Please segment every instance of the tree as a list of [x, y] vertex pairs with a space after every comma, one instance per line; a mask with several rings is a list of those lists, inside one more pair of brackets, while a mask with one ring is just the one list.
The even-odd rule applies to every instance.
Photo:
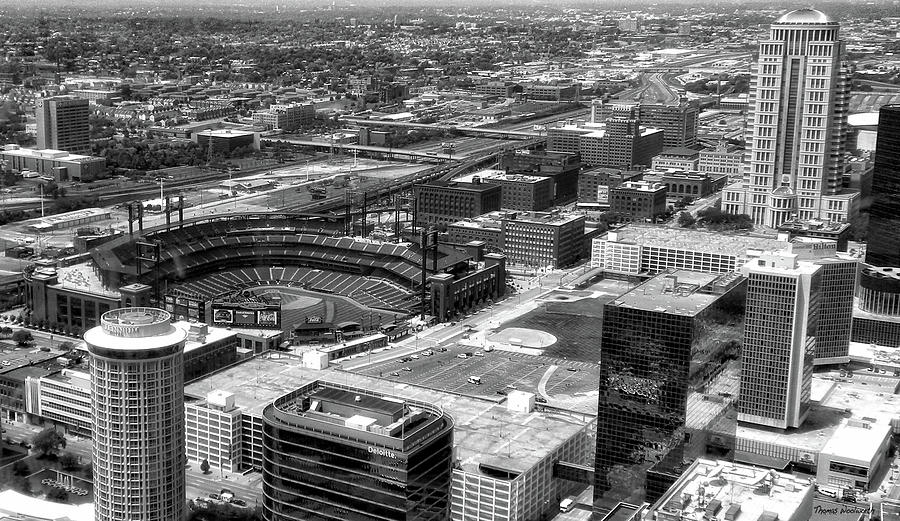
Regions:
[[80, 465], [80, 458], [76, 455], [70, 452], [66, 452], [60, 456], [59, 461], [61, 465], [64, 470], [70, 470], [77, 469]]
[[23, 479], [21, 483], [20, 482], [19, 490], [24, 494], [28, 495], [32, 495], [33, 491], [32, 492], [31, 484], [29, 479]]
[[26, 476], [32, 472], [29, 465], [26, 461], [22, 460], [17, 460], [13, 465], [12, 469], [14, 475], [19, 476]]
[[20, 329], [16, 331], [12, 334], [12, 340], [16, 342], [18, 346], [22, 347], [27, 345], [33, 342], [33, 336], [30, 331]]
[[34, 436], [32, 440], [32, 445], [33, 449], [39, 451], [42, 457], [50, 455], [55, 455], [61, 448], [65, 448], [67, 443], [65, 437], [53, 428], [49, 427]]
[[210, 470], [210, 465], [207, 459], [204, 459], [201, 463], [200, 468], [203, 473], [204, 474], [208, 474]]
[[69, 499], [69, 495], [66, 490], [57, 488], [53, 488], [46, 494], [46, 500], [61, 503], [67, 503]]
[[696, 220], [689, 212], [683, 211], [678, 214], [677, 223], [680, 227], [685, 228], [695, 225]]

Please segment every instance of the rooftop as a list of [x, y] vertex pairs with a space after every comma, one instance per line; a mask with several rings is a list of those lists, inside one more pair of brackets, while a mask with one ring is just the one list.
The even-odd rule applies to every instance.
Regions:
[[204, 130], [197, 133], [198, 136], [204, 136], [226, 138], [252, 136], [256, 133], [252, 131], [246, 131], [235, 129], [219, 129], [215, 130], [209, 129], [211, 130]]
[[630, 224], [608, 233], [607, 238], [615, 233], [616, 239], [607, 239], [617, 242], [637, 244], [644, 246], [651, 246], [725, 255], [731, 255], [738, 258], [745, 258], [748, 250], [760, 251], [768, 251], [788, 248], [788, 243], [773, 237], [763, 237], [748, 235], [719, 233], [699, 230]]
[[314, 380], [363, 388], [396, 397], [426, 402], [442, 408], [453, 417], [455, 443], [458, 447], [458, 457], [465, 471], [477, 473], [481, 463], [515, 472], [524, 472], [590, 423], [594, 417], [568, 412], [542, 412], [520, 413], [507, 410], [505, 404], [496, 401], [444, 392], [390, 380], [328, 370], [319, 371], [302, 367], [300, 359], [290, 355], [276, 354], [271, 357], [262, 355], [189, 384], [185, 388], [185, 395], [203, 400], [212, 390], [224, 390], [235, 394], [235, 403], [246, 414], [260, 416], [267, 405], [276, 399]]
[[875, 418], [878, 423], [890, 424], [891, 420], [900, 421], [900, 396], [892, 396], [897, 386], [897, 381], [889, 378], [878, 379], [886, 382], [836, 381], [833, 377], [815, 375], [812, 380], [812, 395], [813, 405], [807, 418], [799, 428], [786, 430], [768, 428], [739, 423], [737, 429], [737, 438], [751, 439], [758, 443], [789, 447], [811, 453], [820, 453], [845, 419], [851, 417], [860, 418]]
[[21, 148], [17, 145], [6, 145], [0, 150], [0, 154], [38, 159], [49, 159], [59, 161], [82, 162], [88, 160], [99, 160], [103, 158], [76, 154], [72, 154], [66, 151], [50, 149], [37, 149]]
[[497, 189], [499, 190], [499, 186], [494, 184], [484, 183], [461, 182], [457, 181], [432, 181], [425, 184], [415, 185], [418, 187], [448, 187], [460, 190], [477, 191], [485, 191]]
[[88, 330], [84, 335], [84, 339], [89, 345], [111, 350], [124, 351], [164, 348], [183, 342], [187, 336], [187, 332], [174, 326], [171, 322], [171, 314], [161, 309], [145, 307], [128, 307], [108, 311], [101, 316], [101, 325]]
[[699, 151], [697, 150], [684, 147], [670, 147], [662, 150], [662, 151], [657, 157], [661, 156], [668, 157], [678, 157], [695, 158], [699, 157]]
[[822, 452], [855, 461], [861, 461], [870, 462], [881, 455], [880, 451], [885, 439], [890, 436], [891, 426], [888, 422], [866, 422], [852, 419], [845, 421], [837, 428], [823, 448]]
[[[118, 290], [108, 288], [103, 285], [96, 271], [91, 267], [89, 263], [82, 263], [69, 266], [61, 267], [56, 268], [57, 280], [55, 287], [118, 299], [121, 295]], [[43, 270], [48, 270], [45, 268], [39, 268], [38, 271]], [[48, 275], [53, 271], [47, 271]]]
[[606, 305], [651, 311], [684, 316], [694, 316], [701, 312], [714, 302], [726, 291], [742, 279], [737, 273], [715, 274], [678, 270], [672, 273], [660, 274], [614, 300]]
[[811, 501], [804, 501], [813, 493], [810, 483], [804, 479], [766, 469], [699, 458], [651, 508], [652, 514], [648, 514], [647, 518], [656, 518], [656, 512], [666, 512], [686, 521], [697, 521], [708, 519], [711, 514], [736, 510], [740, 512], [740, 518], [749, 520], [764, 519], [763, 514], [767, 512], [778, 515], [770, 519], [804, 519], [810, 517], [796, 511], [805, 505], [811, 515]]
[[508, 212], [503, 218], [504, 221], [515, 221], [527, 223], [546, 224], [558, 226], [585, 219], [584, 215], [578, 214], [567, 214], [556, 212]]
[[46, 379], [65, 383], [74, 387], [78, 387], [86, 391], [90, 391], [90, 374], [86, 372], [69, 369], [63, 369], [61, 372], [47, 376]]
[[529, 175], [508, 173], [502, 170], [496, 170], [490, 169], [464, 175], [454, 179], [454, 181], [467, 183], [471, 183], [473, 178], [477, 177], [486, 182], [494, 181], [506, 181], [522, 183], [528, 183], [533, 184], [541, 182], [549, 182], [549, 178], [540, 176], [533, 176]]

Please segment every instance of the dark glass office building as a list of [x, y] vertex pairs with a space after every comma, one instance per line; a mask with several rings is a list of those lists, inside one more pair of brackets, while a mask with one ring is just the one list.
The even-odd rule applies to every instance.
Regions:
[[453, 423], [449, 416], [430, 404], [385, 396], [368, 390], [316, 381], [280, 398], [264, 410], [263, 463], [263, 498], [264, 516], [267, 521], [319, 520], [324, 521], [386, 521], [391, 520], [442, 521], [449, 518], [449, 509], [453, 446]]
[[722, 458], [732, 457], [736, 425], [735, 401], [739, 387], [740, 353], [746, 283], [738, 273], [710, 274], [679, 270], [659, 275], [605, 305], [601, 341], [594, 507], [596, 514], [608, 512], [620, 501], [637, 504], [659, 498], [695, 458], [709, 454]]
[[872, 189], [872, 202], [869, 212], [868, 237], [866, 257], [866, 263], [877, 267], [900, 267], [900, 105], [882, 106], [879, 116]]

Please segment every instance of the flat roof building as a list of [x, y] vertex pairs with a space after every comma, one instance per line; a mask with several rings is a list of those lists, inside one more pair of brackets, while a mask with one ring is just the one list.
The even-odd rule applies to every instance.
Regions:
[[806, 479], [758, 467], [708, 459], [696, 459], [667, 492], [650, 506], [643, 518], [661, 521], [702, 521], [721, 516], [727, 520], [743, 519], [758, 521], [807, 521], [813, 515], [814, 486]]
[[627, 215], [631, 219], [636, 220], [653, 219], [667, 212], [667, 189], [665, 185], [657, 183], [651, 183], [643, 181], [627, 181], [610, 190], [610, 211]]
[[500, 185], [486, 183], [473, 179], [473, 183], [432, 181], [431, 183], [414, 185], [416, 220], [418, 224], [425, 226], [431, 225], [446, 224], [465, 218], [469, 218], [501, 209], [502, 191]]
[[741, 373], [740, 397], [738, 420], [781, 429], [799, 427], [809, 413], [811, 379], [822, 296], [822, 266], [799, 260], [797, 254], [786, 252], [766, 253], [748, 262], [741, 270], [748, 280]]
[[6, 161], [9, 168], [19, 171], [30, 170], [52, 178], [57, 182], [70, 181], [91, 181], [103, 176], [106, 171], [106, 159], [102, 157], [97, 157], [72, 153], [68, 151], [55, 149], [27, 149], [14, 144], [6, 144], [0, 152], [0, 158]]
[[577, 191], [578, 175], [581, 169], [582, 162], [577, 149], [573, 151], [554, 151], [550, 150], [542, 151], [535, 151], [518, 149], [507, 153], [502, 156], [500, 162], [500, 168], [510, 173], [552, 178], [553, 184], [553, 205], [562, 205], [574, 201], [577, 197]]
[[739, 273], [714, 274], [679, 271], [658, 275], [604, 305], [601, 337], [597, 445], [595, 463], [594, 510], [601, 514], [620, 501], [637, 504], [658, 499], [683, 471], [684, 462], [705, 455], [712, 445], [717, 454], [733, 453], [733, 434], [736, 430], [734, 399], [737, 395], [745, 283]]
[[[450, 500], [451, 506], [450, 519], [454, 521], [483, 521], [494, 520], [525, 521], [558, 511], [558, 498], [570, 493], [576, 485], [557, 476], [554, 469], [560, 461], [582, 463], [590, 459], [595, 422], [593, 417], [556, 409], [538, 410], [531, 407], [522, 411], [512, 410], [500, 401], [446, 392], [396, 381], [354, 374], [352, 380], [354, 387], [397, 399], [421, 401], [442, 409], [453, 421], [455, 455]], [[262, 468], [263, 410], [276, 399], [297, 390], [297, 382], [319, 381], [342, 387], [347, 385], [346, 374], [305, 368], [298, 357], [277, 352], [258, 356], [189, 384], [184, 391], [190, 403], [205, 400], [211, 389], [234, 394], [234, 406], [241, 411], [242, 468]], [[199, 451], [205, 451], [211, 437], [199, 424], [196, 439]]]
[[553, 180], [548, 177], [535, 176], [522, 174], [514, 174], [499, 170], [483, 170], [454, 179], [458, 182], [471, 182], [476, 179], [489, 184], [495, 184], [501, 186], [501, 208], [510, 210], [531, 211], [542, 211], [548, 209], [553, 203]]
[[618, 169], [601, 167], [597, 167], [580, 173], [578, 179], [578, 202], [583, 203], [599, 203], [602, 205], [609, 205], [609, 190], [616, 187], [626, 181], [640, 181], [643, 177], [643, 171], [630, 171]]
[[89, 116], [89, 101], [75, 96], [52, 96], [54, 97], [38, 98], [35, 109], [35, 114], [37, 122], [37, 147], [43, 149], [64, 150], [76, 154], [85, 154], [90, 153]]
[[557, 211], [551, 212], [508, 212], [502, 219], [503, 252], [511, 263], [537, 267], [551, 267], [556, 268], [571, 265], [584, 255], [584, 237], [585, 215], [562, 214]]
[[657, 155], [652, 158], [651, 168], [654, 170], [663, 170], [670, 169], [690, 171], [698, 170], [699, 151], [693, 149], [682, 147], [670, 147], [664, 149]]
[[788, 249], [788, 243], [773, 237], [763, 237], [745, 234], [725, 234], [699, 230], [663, 227], [631, 223], [592, 240], [591, 267], [601, 267], [609, 271], [633, 275], [646, 272], [652, 275], [671, 269], [681, 269], [700, 272], [719, 273], [737, 271], [750, 259], [759, 256], [762, 252]]
[[446, 520], [449, 514], [450, 485], [453, 462], [453, 421], [440, 407], [425, 402], [386, 395], [358, 387], [315, 381], [277, 399], [264, 409], [263, 466], [263, 507], [269, 521], [329, 520], [337, 518], [367, 520]]

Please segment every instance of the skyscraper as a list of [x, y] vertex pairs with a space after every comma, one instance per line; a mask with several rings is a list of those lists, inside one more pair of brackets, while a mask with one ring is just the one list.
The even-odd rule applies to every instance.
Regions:
[[49, 149], [62, 150], [75, 154], [90, 154], [89, 111], [89, 100], [78, 98], [74, 96], [53, 96], [55, 97], [38, 98], [36, 108], [37, 136], [37, 147], [41, 149]]
[[187, 332], [173, 326], [169, 312], [153, 308], [130, 307], [105, 312], [101, 318], [101, 325], [88, 330], [84, 336], [91, 358], [92, 438], [92, 452], [95, 516], [96, 521], [181, 521], [185, 515], [185, 438], [183, 392], [183, 352]]
[[823, 266], [797, 260], [797, 254], [784, 252], [766, 252], [758, 258], [750, 260], [741, 271], [748, 278], [741, 368], [738, 420], [778, 428], [800, 427], [809, 412], [813, 363], [815, 355]]
[[900, 105], [882, 106], [879, 117], [872, 188], [872, 204], [869, 211], [868, 240], [866, 252], [866, 263], [874, 266], [885, 267], [900, 267]]
[[737, 394], [744, 295], [743, 277], [738, 273], [710, 274], [679, 270], [659, 275], [604, 306], [601, 348], [594, 500], [595, 511], [602, 514], [620, 501], [638, 504], [656, 499], [675, 481], [687, 462], [710, 451], [722, 456], [731, 452], [736, 426], [732, 401]]
[[794, 217], [804, 220], [815, 219], [836, 222], [851, 220], [858, 214], [858, 191], [842, 188], [849, 93], [847, 70], [841, 64], [842, 43], [838, 36], [839, 24], [823, 13], [812, 9], [799, 9], [783, 15], [771, 25], [769, 38], [760, 42], [758, 62], [754, 71], [746, 142], [748, 146], [743, 181], [725, 189], [722, 207], [727, 213], [749, 213], [755, 224], [774, 227]]

